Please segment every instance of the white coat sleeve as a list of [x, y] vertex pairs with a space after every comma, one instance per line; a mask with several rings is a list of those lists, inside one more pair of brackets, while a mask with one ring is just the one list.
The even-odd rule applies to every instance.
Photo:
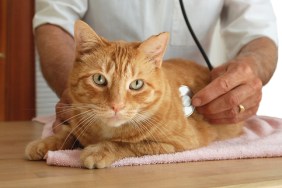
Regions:
[[35, 14], [33, 20], [33, 27], [34, 29], [39, 26], [43, 24], [47, 24], [47, 23], [56, 25], [60, 27], [72, 35], [73, 35], [73, 31], [74, 23], [77, 19], [82, 19], [84, 16], [87, 10], [88, 6], [88, 0], [36, 0], [35, 3]]
[[228, 59], [234, 58], [239, 51], [244, 45], [253, 40], [260, 37], [264, 36], [269, 38], [273, 40], [278, 45], [277, 27], [276, 20], [270, 0], [225, 0], [223, 10], [221, 16], [221, 33], [224, 40]]

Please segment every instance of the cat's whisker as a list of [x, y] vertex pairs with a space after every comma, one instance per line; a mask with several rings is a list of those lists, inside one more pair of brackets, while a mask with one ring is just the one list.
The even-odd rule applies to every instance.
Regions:
[[[160, 124], [159, 122], [159, 126], [155, 126], [156, 129], [154, 130], [158, 131], [159, 134], [162, 134], [162, 136], [166, 136], [170, 134], [170, 133], [166, 131], [167, 129], [167, 128], [164, 124]], [[176, 132], [174, 134], [175, 137], [177, 133], [180, 137], [178, 137], [179, 140], [183, 140], [181, 141], [184, 142], [187, 140], [179, 135], [181, 134]]]
[[[153, 139], [154, 140], [149, 142], [147, 139], [148, 147], [149, 145], [152, 151], [152, 154], [154, 154], [154, 149], [152, 145], [152, 142], [157, 143], [161, 143], [160, 139], [159, 139], [155, 136], [154, 135], [152, 132], [152, 130], [151, 130], [147, 127], [145, 126], [148, 125], [152, 124], [151, 123], [150, 121], [145, 121], [146, 125], [144, 124], [141, 124], [142, 130], [143, 128], [145, 132], [149, 134], [150, 134]], [[162, 148], [165, 152], [166, 153], [171, 153], [166, 149], [168, 148], [163, 147]], [[156, 134], [159, 135], [159, 134], [160, 133]], [[145, 140], [146, 142], [146, 139]]]
[[[139, 133], [145, 137], [147, 137], [147, 134], [144, 133], [146, 133], [151, 134], [151, 133], [140, 121], [132, 120], [131, 119], [131, 123], [136, 126], [136, 131], [137, 129]], [[151, 142], [153, 142], [148, 140], [148, 139], [146, 139], [142, 141], [146, 142], [148, 147], [151, 147], [149, 148], [153, 151], [152, 145]], [[154, 136], [152, 135], [151, 136], [154, 138]]]
[[[93, 118], [91, 117], [93, 116], [88, 116], [85, 118], [84, 119], [85, 115], [86, 114], [83, 114], [79, 121], [77, 123], [75, 127], [72, 132], [73, 134], [76, 131], [77, 132], [81, 130], [82, 129], [83, 129], [79, 135], [75, 137], [77, 138], [76, 139], [75, 141], [71, 147], [72, 150], [74, 146], [76, 142], [77, 141], [78, 141], [80, 136], [85, 129], [83, 128], [88, 126], [89, 119]], [[87, 112], [86, 115], [90, 113], [91, 112]]]
[[159, 124], [159, 121], [154, 119], [152, 116], [150, 116], [140, 113], [138, 113], [136, 117], [136, 118], [138, 121], [142, 121], [146, 123], [147, 127], [148, 125], [154, 127], [155, 127], [156, 124]]
[[[66, 137], [64, 141], [61, 146], [61, 150], [62, 148], [63, 150], [64, 146], [69, 138], [79, 126], [74, 126], [76, 127], [72, 129], [70, 133], [69, 131], [69, 133]], [[68, 119], [78, 118], [91, 111], [91, 109], [86, 111], [85, 111], [75, 115], [76, 116], [74, 116]], [[81, 121], [80, 119], [79, 121]]]
[[[165, 126], [162, 126], [156, 116], [148, 116], [139, 113], [136, 119], [138, 120], [136, 121], [142, 121], [146, 123], [146, 127], [143, 123], [142, 126], [142, 128], [145, 128], [145, 131], [151, 135], [153, 139], [157, 142], [160, 142], [160, 140], [155, 137], [151, 132], [154, 131], [158, 131], [158, 137], [165, 137], [169, 134], [164, 131]], [[148, 125], [154, 127], [154, 130], [147, 128]], [[167, 153], [169, 152], [165, 149], [167, 148], [163, 148], [166, 152]], [[184, 139], [183, 137], [183, 141], [185, 141]], [[158, 126], [155, 125], [158, 124]], [[148, 118], [149, 117], [151, 118]]]
[[[77, 138], [72, 146], [73, 148], [75, 143], [75, 142], [80, 139], [78, 138], [83, 135], [85, 131], [89, 128], [90, 125], [95, 124], [93, 123], [97, 120], [96, 116], [100, 114], [94, 113], [92, 112], [96, 110], [90, 109], [86, 111], [76, 115], [81, 116], [80, 120], [77, 123], [77, 124], [69, 134], [68, 137], [73, 133], [76, 131], [81, 131], [79, 130], [83, 129], [79, 135], [75, 137]], [[100, 112], [98, 113], [101, 113], [101, 109]], [[88, 116], [85, 118], [83, 117]]]
[[[166, 126], [159, 125], [161, 126], [156, 126], [156, 130], [160, 131], [163, 135], [164, 137], [166, 135], [167, 137], [168, 133], [169, 132], [163, 132], [166, 131]], [[174, 134], [174, 136], [179, 136], [178, 139], [181, 140], [182, 143], [185, 143], [187, 140], [187, 138], [185, 138], [182, 136], [181, 135], [181, 131], [176, 131]], [[154, 120], [153, 118], [152, 121]]]
[[[147, 116], [142, 116], [139, 112], [135, 118], [135, 122], [139, 122], [139, 126], [140, 124], [144, 130], [145, 128], [145, 132], [146, 130], [153, 138], [153, 140], [154, 138], [156, 142], [157, 140], [157, 139], [152, 133], [151, 129], [148, 128], [148, 124], [150, 126], [154, 126], [154, 123], [149, 120]], [[145, 122], [146, 124], [146, 125], [143, 123], [141, 122]]]
[[91, 113], [92, 114], [85, 119], [79, 124], [83, 124], [80, 126], [81, 125], [76, 125], [80, 127], [79, 130], [76, 131], [80, 131], [81, 130], [80, 134], [79, 132], [79, 135], [76, 136], [76, 140], [79, 140], [79, 137], [83, 136], [85, 132], [89, 127], [95, 123], [97, 119], [95, 114]]
[[[69, 109], [65, 110], [64, 110], [58, 113], [58, 115], [61, 113], [66, 113], [71, 112], [77, 110], [82, 110], [79, 108], [85, 109], [89, 109], [90, 107], [90, 110], [96, 109], [97, 110], [102, 111], [102, 108], [92, 108], [96, 106], [95, 105], [91, 105], [85, 104], [81, 105], [81, 103], [79, 104], [73, 105], [69, 105], [72, 107], [70, 108], [71, 107], [67, 107], [71, 109], [67, 110]], [[71, 120], [72, 118], [73, 120], [76, 116], [77, 115], [73, 116], [64, 120], [62, 123], [58, 124], [57, 125], [52, 128], [54, 128], [58, 127]]]
[[102, 106], [105, 106], [103, 105], [96, 104], [80, 103], [71, 104], [65, 103], [60, 103], [63, 105], [60, 107], [60, 106], [56, 108], [59, 108], [70, 107], [83, 108], [88, 108], [97, 109], [106, 108]]

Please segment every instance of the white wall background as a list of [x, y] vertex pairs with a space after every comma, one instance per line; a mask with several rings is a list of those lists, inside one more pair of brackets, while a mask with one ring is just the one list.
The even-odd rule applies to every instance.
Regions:
[[[260, 115], [264, 115], [282, 118], [282, 91], [281, 87], [282, 77], [282, 61], [281, 59], [282, 55], [282, 51], [280, 47], [279, 52], [279, 61], [278, 66], [274, 75], [270, 82], [263, 88], [263, 97], [258, 113]], [[38, 61], [37, 59], [36, 74], [36, 94], [37, 96], [36, 101], [37, 109], [36, 111], [38, 116], [41, 115], [47, 115], [55, 113], [55, 105], [58, 100], [56, 96], [49, 88], [42, 76], [40, 69], [38, 65]], [[279, 6], [281, 10], [282, 4], [282, 0], [272, 0], [273, 6], [277, 19], [279, 40], [281, 45], [282, 37], [282, 12], [279, 8]], [[220, 53], [220, 49], [219, 51], [215, 52], [215, 55]], [[211, 57], [212, 60], [217, 57]]]

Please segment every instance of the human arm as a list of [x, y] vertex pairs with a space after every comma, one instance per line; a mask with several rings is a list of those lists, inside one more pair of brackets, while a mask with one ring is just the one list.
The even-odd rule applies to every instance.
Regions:
[[73, 27], [75, 21], [84, 17], [88, 7], [88, 0], [55, 0], [57, 1], [49, 0], [36, 0], [35, 3], [36, 12], [33, 19], [33, 23], [36, 47], [38, 51], [42, 73], [47, 82], [60, 99], [56, 106], [57, 119], [53, 127], [60, 127], [58, 125], [65, 120], [67, 120], [68, 115], [64, 109], [65, 104], [69, 104], [69, 98], [66, 91], [68, 76], [72, 68], [74, 57], [74, 50]]
[[55, 25], [48, 24], [44, 24], [35, 29], [35, 41], [37, 49], [39, 54], [41, 67], [42, 72], [45, 79], [49, 85], [57, 95], [60, 99], [56, 106], [56, 120], [53, 127], [54, 131], [58, 131], [61, 127], [57, 125], [59, 125], [69, 118], [69, 114], [63, 109], [70, 101], [67, 92], [67, 84], [68, 76], [73, 66], [75, 50], [74, 38], [61, 28]]
[[36, 12], [33, 19], [33, 23], [35, 38], [36, 46], [39, 53], [41, 68], [43, 75], [51, 88], [52, 88], [59, 98], [61, 96], [66, 86], [66, 81], [69, 73], [71, 69], [74, 58], [74, 41], [72, 36], [73, 32], [74, 23], [77, 19], [81, 19], [84, 15], [87, 10], [88, 4], [88, 0], [67, 0], [69, 1], [61, 0], [36, 0], [35, 3]]
[[[278, 53], [277, 51], [277, 47], [273, 41], [266, 37], [262, 37], [254, 40], [245, 45], [240, 51], [236, 57], [225, 64], [216, 68], [211, 72], [212, 82], [206, 87], [194, 96], [192, 102], [194, 106], [196, 106], [198, 111], [204, 115], [206, 119], [213, 123], [230, 123], [242, 121], [253, 115], [257, 112], [262, 95], [262, 86], [266, 84], [270, 79], [276, 67]], [[246, 110], [244, 113], [239, 113], [239, 109], [238, 107], [240, 104], [244, 106]]]
[[41, 69], [44, 77], [49, 85], [57, 95], [59, 97], [61, 97], [63, 93], [67, 86], [67, 82], [68, 76], [72, 68], [74, 60], [75, 50], [75, 46], [73, 37], [69, 35], [66, 31], [55, 25], [48, 24], [44, 24], [35, 29], [35, 40], [40, 59]]
[[[224, 7], [221, 16], [221, 26], [222, 36], [225, 41], [226, 50], [229, 61], [221, 66], [217, 67], [211, 72], [212, 82], [205, 88], [194, 96], [193, 100], [193, 104], [197, 106], [197, 110], [204, 115], [206, 119], [213, 123], [230, 123], [244, 120], [253, 115], [257, 112], [262, 93], [262, 86], [268, 82], [275, 70], [277, 61], [277, 34], [275, 17], [270, 2], [265, 0], [252, 0], [248, 1], [236, 0], [225, 0]], [[244, 113], [239, 113], [239, 105], [243, 105], [246, 109]], [[196, 98], [200, 99], [202, 103], [197, 102]]]

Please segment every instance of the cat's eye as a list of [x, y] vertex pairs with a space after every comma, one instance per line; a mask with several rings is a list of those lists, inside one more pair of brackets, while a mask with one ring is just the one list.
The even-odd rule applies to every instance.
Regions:
[[94, 83], [100, 86], [106, 86], [107, 85], [107, 81], [105, 77], [106, 76], [104, 76], [101, 74], [98, 73], [93, 75], [93, 79]]
[[144, 84], [144, 81], [139, 79], [138, 79], [130, 83], [129, 89], [130, 88], [132, 90], [138, 90], [142, 88]]

